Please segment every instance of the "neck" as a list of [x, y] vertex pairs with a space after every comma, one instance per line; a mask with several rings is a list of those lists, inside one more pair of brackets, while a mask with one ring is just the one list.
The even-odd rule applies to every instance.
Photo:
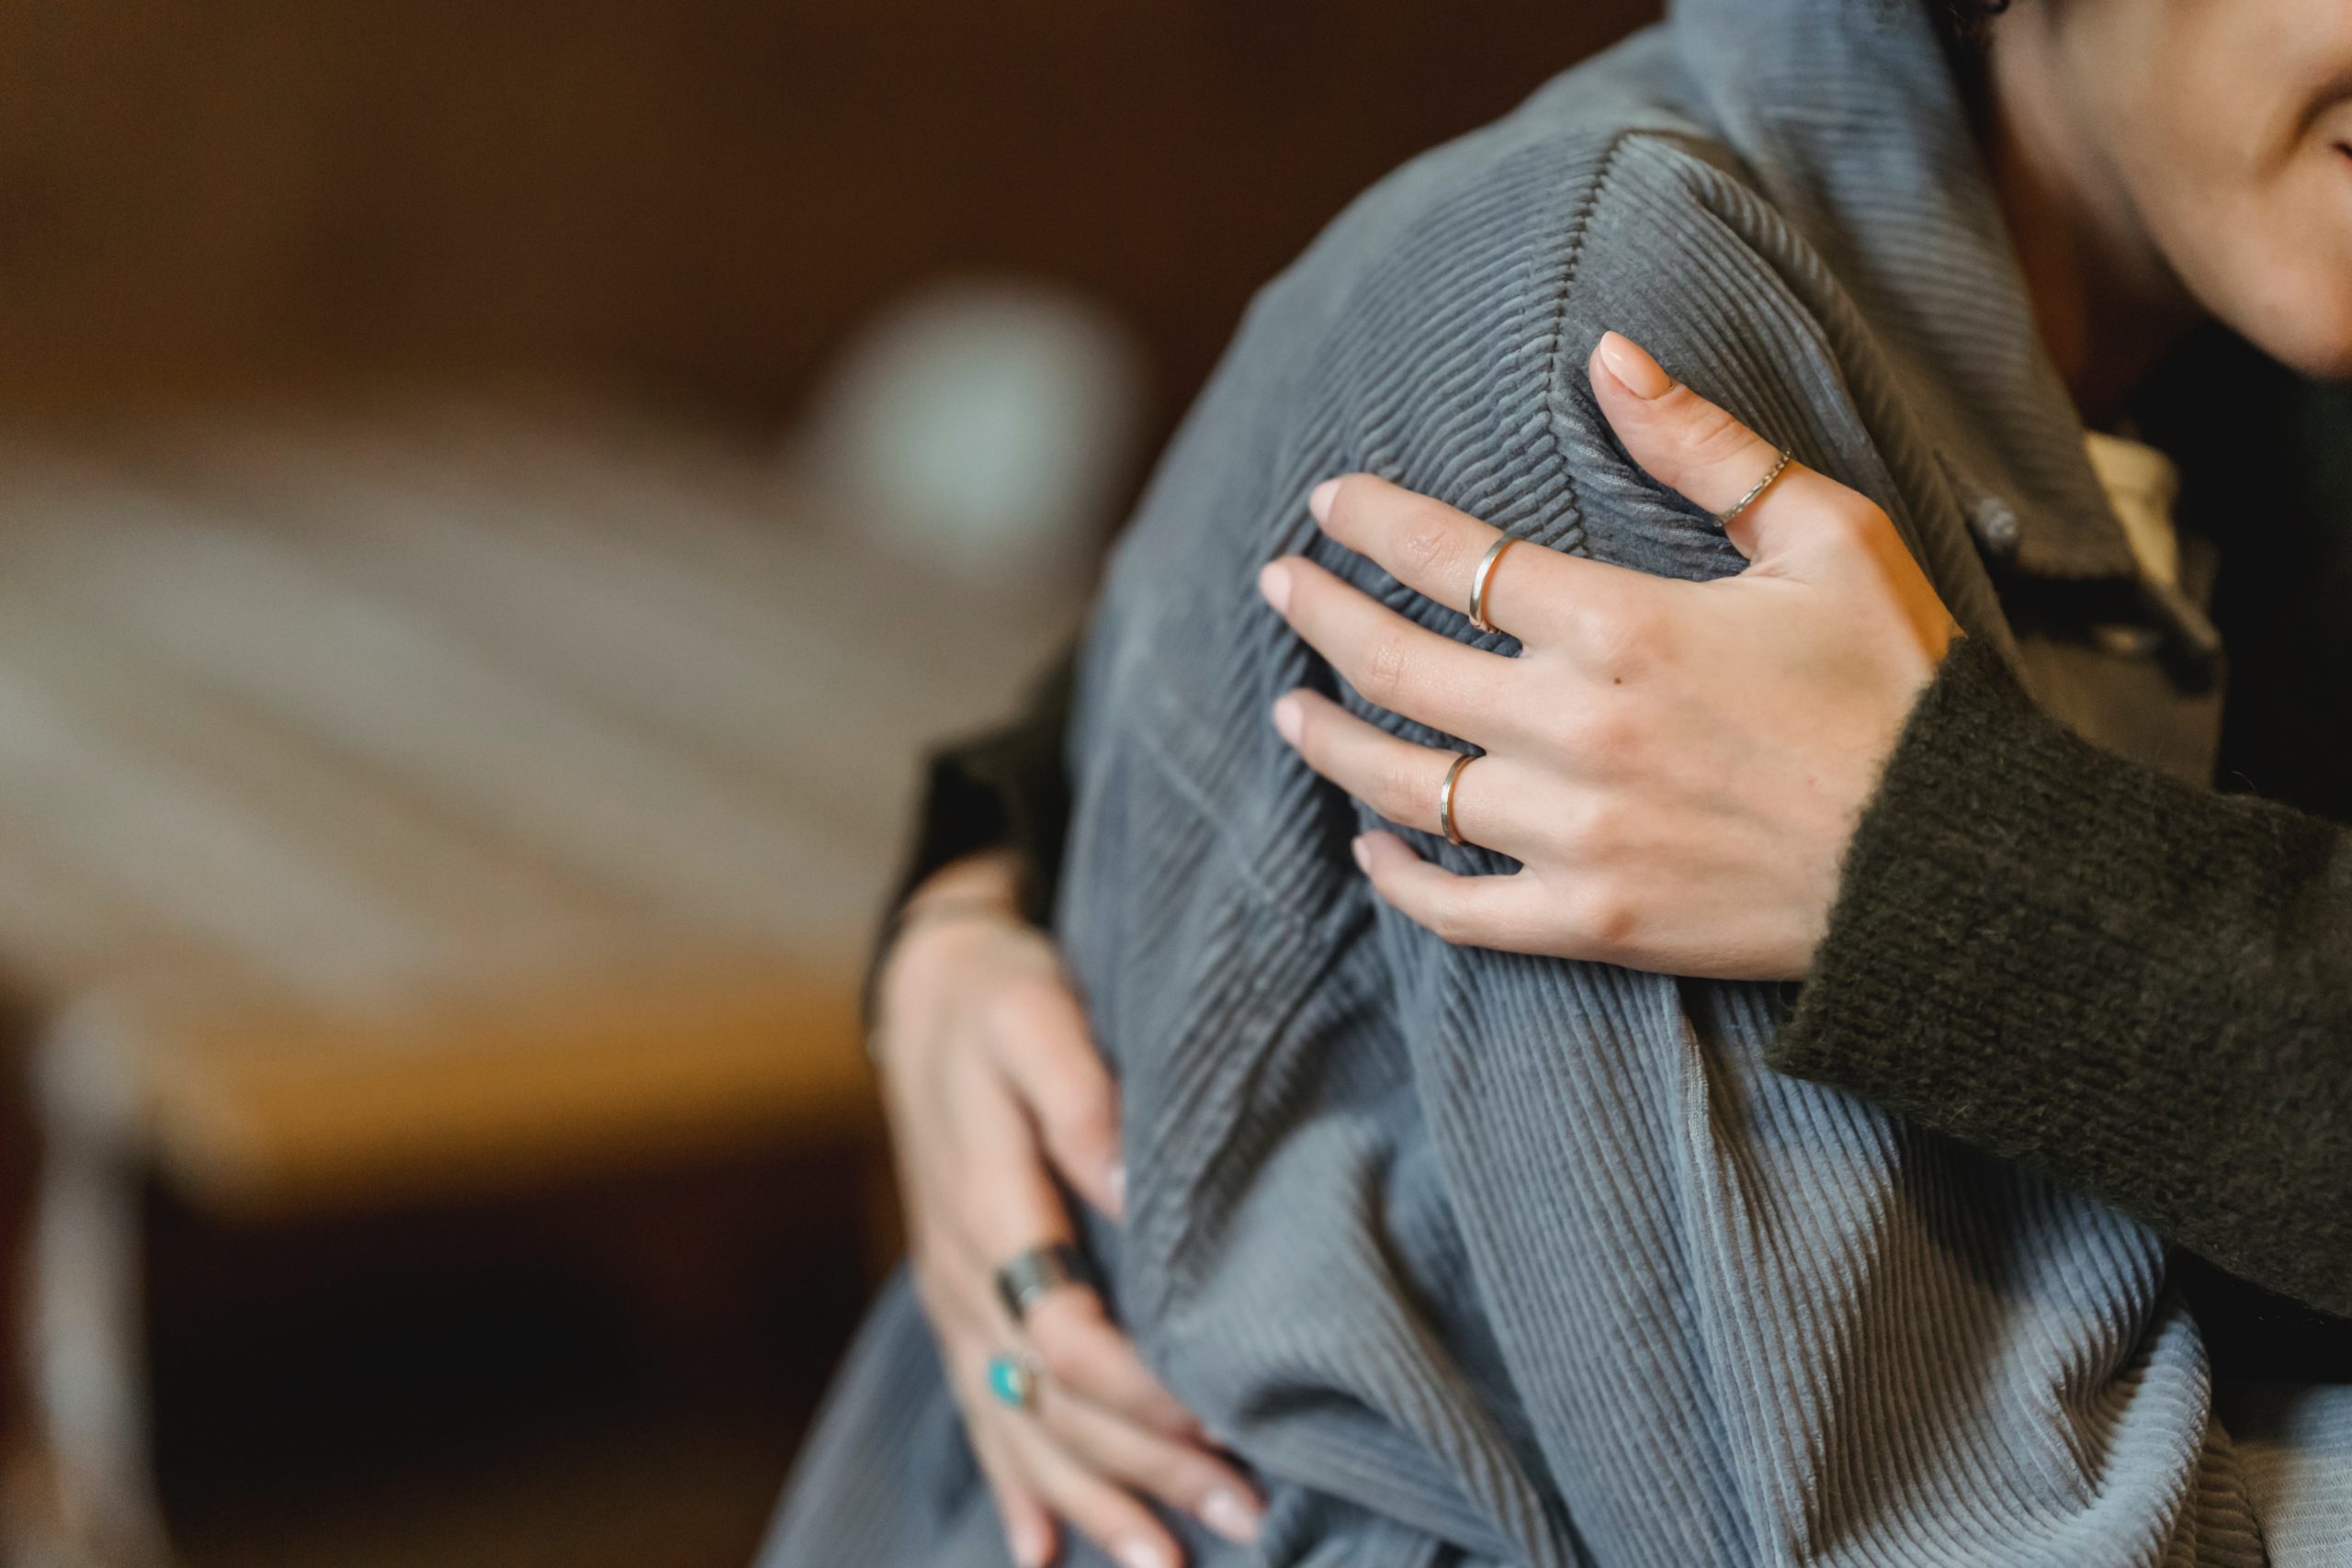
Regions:
[[2086, 126], [2083, 95], [2065, 77], [2067, 39], [2052, 6], [2026, 5], [2000, 21], [1990, 51], [1984, 135], [1996, 190], [2019, 257], [2042, 339], [2088, 425], [2109, 423], [2137, 384], [2198, 321], [2199, 311], [2146, 235], [2126, 189]]

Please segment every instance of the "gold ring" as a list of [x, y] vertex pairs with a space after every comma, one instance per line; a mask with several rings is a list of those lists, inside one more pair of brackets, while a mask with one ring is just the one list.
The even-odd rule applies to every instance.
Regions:
[[1499, 630], [1486, 617], [1486, 604], [1488, 589], [1496, 565], [1504, 552], [1519, 540], [1514, 536], [1506, 535], [1498, 538], [1490, 546], [1475, 570], [1470, 597], [1469, 618], [1474, 627], [1484, 634]]
[[1792, 457], [1792, 448], [1781, 448], [1777, 460], [1760, 480], [1738, 502], [1730, 509], [1717, 514], [1716, 520], [1719, 525], [1726, 525], [1758, 500], [1789, 466]]
[[1454, 814], [1454, 800], [1457, 783], [1461, 774], [1472, 761], [1479, 759], [1477, 754], [1463, 753], [1457, 755], [1446, 773], [1441, 787], [1439, 804], [1439, 822], [1444, 836], [1452, 845], [1464, 846], [1468, 842], [1458, 830]]

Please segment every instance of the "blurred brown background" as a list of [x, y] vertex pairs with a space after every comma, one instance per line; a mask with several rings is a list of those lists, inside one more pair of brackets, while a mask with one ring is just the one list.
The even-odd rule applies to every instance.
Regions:
[[0, 356], [10, 394], [103, 397], [385, 366], [438, 370], [549, 367], [666, 386], [762, 415], [784, 409], [846, 325], [915, 279], [970, 267], [1046, 273], [1100, 294], [1131, 314], [1159, 355], [1161, 389], [1172, 412], [1204, 375], [1246, 298], [1363, 185], [1415, 151], [1492, 117], [1557, 70], [1646, 18], [1638, 0], [1476, 0], [1464, 4], [1129, 0], [1102, 6], [1026, 0], [962, 6], [929, 0], [517, 0], [369, 6], [299, 0], [27, 0], [0, 13], [0, 56], [13, 79], [0, 98]]
[[[757, 618], [842, 567], [781, 553], [811, 504], [776, 497], [768, 479], [820, 381], [874, 315], [928, 281], [967, 276], [1042, 279], [1099, 307], [1140, 345], [1146, 453], [1206, 375], [1246, 299], [1358, 189], [1412, 152], [1500, 113], [1544, 79], [1647, 18], [1641, 1], [1011, 0], [21, 0], [0, 16], [0, 925], [28, 1075], [13, 1213], [42, 1215], [10, 1506], [17, 1547], [94, 1562], [738, 1564], [749, 1556], [814, 1393], [889, 1244], [853, 1013], [854, 944], [797, 936], [839, 912], [748, 906], [718, 863], [673, 887], [605, 862], [593, 813], [550, 841], [546, 813], [481, 783], [498, 753], [441, 739], [526, 730], [532, 756], [576, 733], [645, 762], [644, 812], [707, 789], [715, 842], [742, 843], [738, 808], [820, 825], [859, 900], [879, 891], [900, 784], [872, 819], [822, 817], [838, 762], [778, 748], [792, 688], [857, 684]], [[151, 819], [196, 796], [334, 852], [335, 886], [433, 933], [470, 909], [497, 935], [537, 910], [599, 933], [503, 967], [440, 954], [361, 970], [344, 937], [291, 958], [273, 932], [321, 931], [205, 818], [199, 855]], [[981, 718], [1024, 671], [925, 686], [922, 671], [1024, 658], [987, 628], [1015, 615], [945, 582], [928, 600], [979, 617], [870, 700], [909, 736]], [[317, 661], [253, 631], [309, 583], [333, 606]], [[740, 651], [664, 643], [662, 604], [744, 619]], [[334, 640], [377, 613], [447, 639], [443, 656]], [[605, 644], [566, 638], [598, 605], [645, 608], [649, 654], [611, 613]], [[741, 671], [741, 704], [681, 718], [713, 669]], [[166, 871], [139, 886], [109, 852], [145, 836]], [[441, 711], [366, 683], [389, 668], [430, 684]], [[664, 957], [598, 991], [649, 930]], [[551, 770], [559, 805], [613, 769]], [[638, 498], [574, 538], [565, 527], [620, 491]], [[780, 839], [771, 884], [802, 876]]]

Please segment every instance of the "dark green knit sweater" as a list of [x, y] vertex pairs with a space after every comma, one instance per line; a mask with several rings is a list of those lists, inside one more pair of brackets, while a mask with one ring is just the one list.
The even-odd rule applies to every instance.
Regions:
[[2201, 792], [2087, 745], [2032, 706], [1992, 652], [1963, 642], [1923, 696], [1848, 853], [1839, 898], [1810, 982], [1770, 1056], [1776, 1068], [1841, 1086], [1984, 1150], [2040, 1166], [2135, 1214], [2168, 1238], [2237, 1274], [2335, 1314], [2352, 1314], [2352, 835], [2323, 819], [2252, 798]]

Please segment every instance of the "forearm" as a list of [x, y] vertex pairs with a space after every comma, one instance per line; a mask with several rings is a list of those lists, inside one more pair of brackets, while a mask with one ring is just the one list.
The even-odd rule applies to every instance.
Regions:
[[2352, 1314], [2352, 835], [2330, 823], [2274, 806], [2193, 790], [2092, 748], [2033, 708], [1988, 650], [1962, 644], [1920, 702], [1848, 854], [1838, 906], [1794, 1017], [1770, 1053], [1778, 1068], [1841, 1086], [1980, 1148], [2030, 1163], [2140, 1217], [2167, 1237], [2257, 1283], [2332, 1313]]

